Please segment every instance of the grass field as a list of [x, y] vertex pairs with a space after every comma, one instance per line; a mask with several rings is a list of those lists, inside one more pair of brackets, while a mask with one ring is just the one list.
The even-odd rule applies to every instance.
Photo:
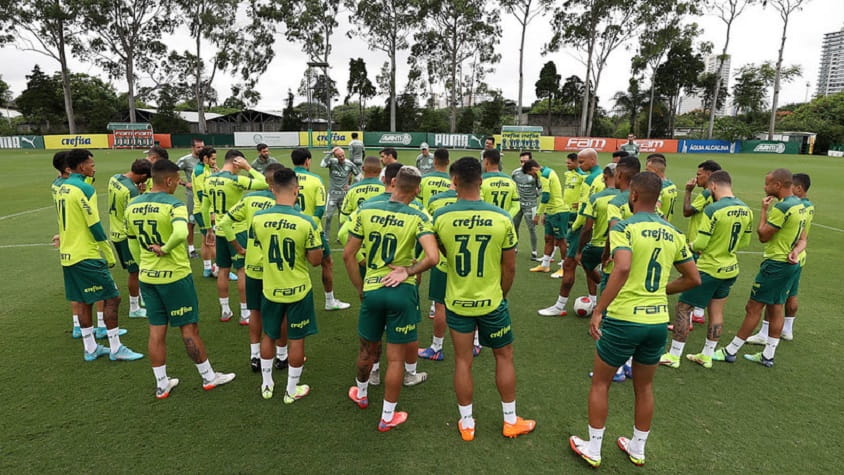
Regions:
[[[169, 336], [168, 373], [183, 380], [167, 401], [153, 399], [154, 381], [148, 361], [83, 363], [81, 342], [70, 338], [71, 320], [56, 250], [47, 244], [57, 227], [48, 188], [55, 175], [48, 151], [4, 150], [0, 152], [0, 254], [6, 277], [0, 287], [0, 425], [0, 473], [43, 472], [267, 472], [277, 469], [307, 473], [365, 471], [472, 473], [503, 472], [513, 473], [586, 471], [586, 465], [570, 452], [566, 438], [571, 434], [586, 435], [586, 401], [594, 344], [586, 333], [587, 321], [573, 317], [554, 319], [536, 316], [536, 310], [554, 303], [560, 281], [529, 273], [527, 232], [523, 227], [516, 282], [510, 295], [518, 379], [518, 413], [537, 420], [536, 432], [512, 441], [502, 437], [499, 399], [493, 383], [493, 359], [488, 348], [475, 361], [475, 416], [479, 425], [474, 443], [462, 443], [455, 427], [458, 416], [452, 385], [453, 361], [447, 337], [445, 362], [420, 361], [419, 370], [430, 372], [427, 384], [402, 390], [399, 407], [411, 416], [400, 429], [384, 434], [376, 432], [383, 386], [370, 389], [371, 408], [361, 412], [345, 395], [355, 376], [357, 302], [349, 311], [325, 313], [317, 268], [312, 272], [320, 333], [306, 341], [308, 360], [302, 382], [312, 386], [311, 396], [288, 407], [278, 397], [266, 402], [259, 395], [260, 375], [249, 372], [247, 330], [234, 322], [220, 323], [214, 281], [196, 277], [202, 312], [201, 329], [214, 369], [238, 373], [233, 384], [205, 393], [174, 329]], [[765, 172], [780, 166], [811, 174], [814, 184], [809, 194], [817, 208], [801, 290], [801, 307], [793, 341], [780, 344], [775, 368], [767, 369], [742, 360], [707, 371], [685, 360], [679, 370], [660, 368], [655, 385], [657, 407], [647, 453], [649, 470], [677, 473], [839, 472], [843, 448], [840, 361], [842, 344], [840, 268], [844, 258], [844, 214], [835, 212], [834, 194], [840, 192], [843, 161], [826, 157], [743, 155], [670, 155], [668, 175], [680, 188], [702, 160], [712, 157], [733, 175], [735, 193], [758, 212]], [[632, 431], [632, 385], [628, 382], [613, 385], [602, 470], [626, 473], [634, 468], [614, 445], [614, 438]], [[742, 271], [727, 305], [724, 341], [729, 342], [743, 317], [743, 308], [761, 257], [761, 245], [756, 241], [741, 256]], [[97, 187], [104, 221], [107, 177], [127, 170], [137, 151], [96, 151]], [[127, 318], [126, 273], [117, 268], [112, 272], [122, 291], [121, 325], [129, 330], [122, 342], [146, 354], [146, 321]], [[356, 300], [335, 251], [335, 294], [347, 302]], [[564, 170], [563, 153], [539, 153], [540, 163]], [[691, 333], [686, 352], [699, 352], [706, 332], [699, 328]], [[429, 345], [431, 326], [425, 317], [420, 326], [420, 344]], [[506, 153], [505, 170], [515, 167], [517, 155]], [[410, 163], [416, 152], [400, 151], [401, 161]], [[585, 294], [581, 273], [573, 295]], [[428, 308], [427, 286], [423, 284], [421, 306]], [[674, 221], [683, 231], [688, 226], [681, 214]], [[193, 261], [195, 275], [201, 275], [201, 261]], [[276, 382], [284, 384], [286, 374], [276, 373]], [[289, 165], [287, 152], [274, 153]]]

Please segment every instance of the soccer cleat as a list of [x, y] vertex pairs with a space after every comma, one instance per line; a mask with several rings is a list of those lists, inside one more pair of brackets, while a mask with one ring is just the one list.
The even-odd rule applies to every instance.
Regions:
[[214, 277], [212, 269], [204, 269], [203, 272], [203, 277], [208, 278]]
[[189, 258], [191, 259], [195, 259], [199, 258], [199, 255], [196, 250], [194, 250], [189, 252]]
[[332, 301], [327, 300], [325, 304], [325, 310], [327, 311], [344, 310], [350, 308], [351, 304], [346, 302], [341, 301], [337, 299], [330, 300]]
[[679, 368], [680, 364], [680, 358], [672, 355], [670, 353], [666, 353], [660, 358], [659, 363], [660, 365], [672, 368]]
[[242, 314], [239, 321], [239, 325], [244, 326], [248, 326], [250, 322], [250, 315], [248, 314], [245, 316]]
[[134, 311], [130, 311], [128, 317], [131, 318], [146, 318], [146, 310], [143, 308], [138, 308], [138, 309]]
[[213, 278], [217, 278], [219, 273], [219, 269], [216, 264], [212, 264], [211, 275]]
[[408, 416], [407, 412], [402, 411], [398, 411], [394, 413], [393, 418], [389, 421], [380, 420], [378, 426], [378, 431], [382, 432], [386, 432], [394, 428], [403, 423], [407, 420]]
[[632, 379], [633, 375], [632, 366], [625, 363], [622, 367], [622, 372], [626, 378], [627, 379]]
[[250, 365], [252, 372], [258, 372], [261, 370], [260, 365], [260, 359], [257, 357], [251, 357], [250, 360]]
[[274, 366], [276, 370], [282, 371], [287, 369], [288, 367], [288, 359], [286, 359], [282, 360], [276, 357], [274, 360]]
[[370, 373], [370, 378], [369, 376], [368, 384], [371, 386], [376, 386], [380, 385], [381, 380], [380, 379], [380, 374], [379, 370], [375, 369], [373, 369]]
[[238, 280], [238, 277], [236, 273], [230, 272], [229, 273], [229, 280], [232, 282], [234, 282]]
[[[94, 335], [96, 339], [105, 339], [108, 337], [107, 328], [105, 327], [96, 327], [94, 331]], [[126, 334], [128, 330], [121, 328], [118, 333], [118, 336], [122, 336]]]
[[473, 357], [477, 357], [481, 353], [482, 347], [483, 346], [478, 345], [474, 345], [473, 347], [472, 354], [473, 352]]
[[81, 327], [77, 326], [74, 326], [72, 330], [72, 338], [74, 339], [78, 339], [82, 338]]
[[[618, 372], [613, 375], [612, 381], [615, 382], [620, 383], [625, 381], [629, 378], [628, 377], [623, 370], [622, 372]], [[594, 373], [590, 371], [589, 373], [589, 377], [592, 378]], [[629, 377], [632, 378], [632, 375]]]
[[555, 304], [549, 307], [542, 309], [538, 310], [537, 313], [542, 316], [555, 317], [562, 317], [567, 315], [567, 311], [564, 308], [562, 309]]
[[261, 389], [261, 395], [263, 399], [267, 400], [272, 398], [273, 396], [274, 390], [274, 386], [267, 385], [263, 385]]
[[559, 279], [563, 277], [564, 273], [564, 272], [563, 268], [558, 269], [558, 270], [551, 274], [551, 278]]
[[135, 352], [130, 349], [124, 345], [121, 345], [116, 352], [112, 353], [110, 352], [109, 358], [113, 361], [132, 361], [137, 360], [143, 358], [143, 354]]
[[541, 262], [542, 258], [539, 256], [538, 256], [536, 252], [531, 252], [530, 259], [531, 261], [540, 262]]
[[746, 343], [756, 345], [766, 345], [767, 343], [768, 337], [759, 333], [747, 337]]
[[110, 349], [101, 345], [97, 345], [96, 349], [92, 353], [84, 352], [83, 356], [85, 361], [93, 361], [97, 359], [102, 356], [109, 355], [110, 353]]
[[435, 302], [431, 302], [431, 305], [429, 311], [429, 318], [433, 319], [435, 316]]
[[459, 432], [463, 441], [473, 441], [475, 434], [475, 427], [469, 428], [464, 428], [462, 424], [462, 420], [458, 420], [458, 424], [457, 424]]
[[630, 440], [625, 437], [619, 437], [617, 440], [617, 447], [628, 455], [629, 459], [634, 465], [639, 466], [643, 466], [645, 463], [645, 458], [644, 454], [633, 454], [629, 448]]
[[542, 272], [546, 273], [550, 272], [550, 267], [543, 266], [540, 264], [530, 269], [530, 272]]
[[[673, 332], [674, 330], [674, 326], [673, 324], [669, 324], [667, 327], [667, 329], [669, 332]], [[690, 322], [688, 327], [688, 331], [690, 332], [694, 330], [694, 325]]]
[[705, 317], [702, 315], [697, 315], [693, 314], [691, 318], [691, 322], [695, 324], [705, 324]]
[[697, 354], [687, 354], [686, 357], [689, 360], [697, 363], [707, 369], [712, 369], [712, 356], [707, 356], [702, 353]]
[[793, 333], [789, 332], [784, 332], [784, 330], [781, 334], [781, 337], [780, 337], [782, 340], [791, 341], [794, 339]]
[[736, 354], [729, 354], [724, 347], [718, 349], [713, 353], [712, 357], [712, 361], [720, 361], [724, 362], [733, 363], [736, 361]]
[[232, 381], [236, 377], [235, 373], [226, 373], [216, 372], [213, 380], [207, 381], [204, 380], [202, 386], [205, 391], [209, 391], [217, 387], [228, 383]]
[[765, 358], [762, 352], [760, 352], [753, 354], [747, 354], [743, 355], [746, 360], [757, 363], [769, 368], [774, 365], [774, 360], [772, 357], [771, 359]]
[[403, 379], [403, 386], [411, 387], [422, 383], [427, 380], [427, 372], [419, 372], [413, 373], [405, 372]]
[[176, 378], [168, 378], [168, 383], [166, 388], [162, 388], [158, 387], [156, 388], [155, 397], [158, 399], [165, 399], [169, 397], [171, 391], [179, 384], [180, 380]]
[[357, 386], [351, 386], [348, 392], [348, 397], [361, 409], [366, 409], [368, 406], [368, 397], [358, 397], [359, 391]]
[[233, 312], [230, 310], [222, 310], [221, 313], [220, 321], [223, 322], [227, 322], [231, 320], [233, 316]]
[[433, 350], [432, 346], [424, 349], [418, 349], [418, 357], [421, 358], [434, 361], [442, 361], [444, 358], [443, 351], [442, 349], [438, 350]]
[[306, 384], [302, 385], [297, 385], [295, 393], [292, 395], [288, 394], [285, 390], [283, 401], [286, 404], [291, 404], [298, 400], [303, 398], [309, 394], [310, 390], [310, 386]]
[[576, 436], [572, 436], [569, 438], [570, 448], [574, 452], [584, 460], [593, 468], [598, 468], [601, 463], [601, 457], [599, 456], [595, 457], [586, 453], [585, 450], [588, 444], [587, 441], [585, 441]]
[[518, 416], [516, 422], [512, 424], [504, 422], [502, 432], [505, 437], [514, 438], [531, 432], [535, 429], [536, 423], [534, 420], [524, 419]]

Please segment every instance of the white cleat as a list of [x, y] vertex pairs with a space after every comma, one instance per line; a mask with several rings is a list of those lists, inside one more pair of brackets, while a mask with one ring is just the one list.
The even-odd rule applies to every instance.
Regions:
[[555, 305], [547, 308], [538, 310], [537, 313], [542, 316], [555, 317], [561, 317], [567, 315], [567, 311]]
[[350, 308], [351, 304], [346, 302], [341, 301], [337, 299], [330, 301], [326, 301], [325, 306], [325, 310], [327, 311], [344, 310]]
[[217, 387], [228, 383], [235, 379], [235, 373], [226, 373], [216, 372], [213, 380], [209, 381], [203, 381], [203, 388], [205, 391], [209, 391]]
[[767, 343], [767, 336], [759, 335], [761, 334], [757, 333], [749, 337], [746, 341], [746, 343], [756, 345], [766, 345]]

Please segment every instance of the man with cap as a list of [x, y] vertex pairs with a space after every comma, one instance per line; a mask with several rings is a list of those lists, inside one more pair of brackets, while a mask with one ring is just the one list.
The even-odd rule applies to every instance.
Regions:
[[429, 151], [429, 146], [427, 143], [423, 142], [420, 147], [421, 152], [416, 158], [416, 166], [419, 170], [422, 175], [424, 175], [431, 171], [434, 167], [434, 156]]

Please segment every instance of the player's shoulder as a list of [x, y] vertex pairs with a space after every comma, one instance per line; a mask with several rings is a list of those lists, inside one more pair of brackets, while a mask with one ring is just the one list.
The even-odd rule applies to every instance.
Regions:
[[614, 197], [622, 192], [616, 188], [606, 188], [590, 196], [589, 199], [593, 203], [601, 199], [614, 199], [609, 197]]
[[245, 200], [250, 199], [269, 198], [274, 200], [275, 198], [271, 191], [267, 190], [260, 190], [256, 191], [252, 191], [244, 195], [243, 195], [242, 199]]
[[806, 209], [809, 209], [813, 211], [815, 206], [813, 202], [811, 202], [808, 198], [804, 198], [800, 201], [802, 201]]
[[774, 207], [781, 212], [786, 213], [790, 210], [795, 207], [803, 207], [804, 205], [803, 201], [795, 196], [792, 195], [776, 203]]
[[67, 186], [77, 189], [84, 194], [86, 198], [90, 198], [94, 195], [96, 191], [93, 185], [87, 182], [82, 175], [73, 174], [63, 182], [63, 186]]
[[477, 201], [461, 200], [457, 200], [454, 204], [440, 208], [435, 214], [435, 218], [444, 214], [451, 213], [465, 213], [469, 212], [478, 214], [482, 214], [497, 218], [502, 218], [509, 222], [511, 221], [511, 215], [499, 207], [486, 202], [482, 200]]
[[620, 206], [628, 203], [629, 197], [629, 190], [621, 191], [619, 190], [615, 195], [609, 202], [610, 205]]

